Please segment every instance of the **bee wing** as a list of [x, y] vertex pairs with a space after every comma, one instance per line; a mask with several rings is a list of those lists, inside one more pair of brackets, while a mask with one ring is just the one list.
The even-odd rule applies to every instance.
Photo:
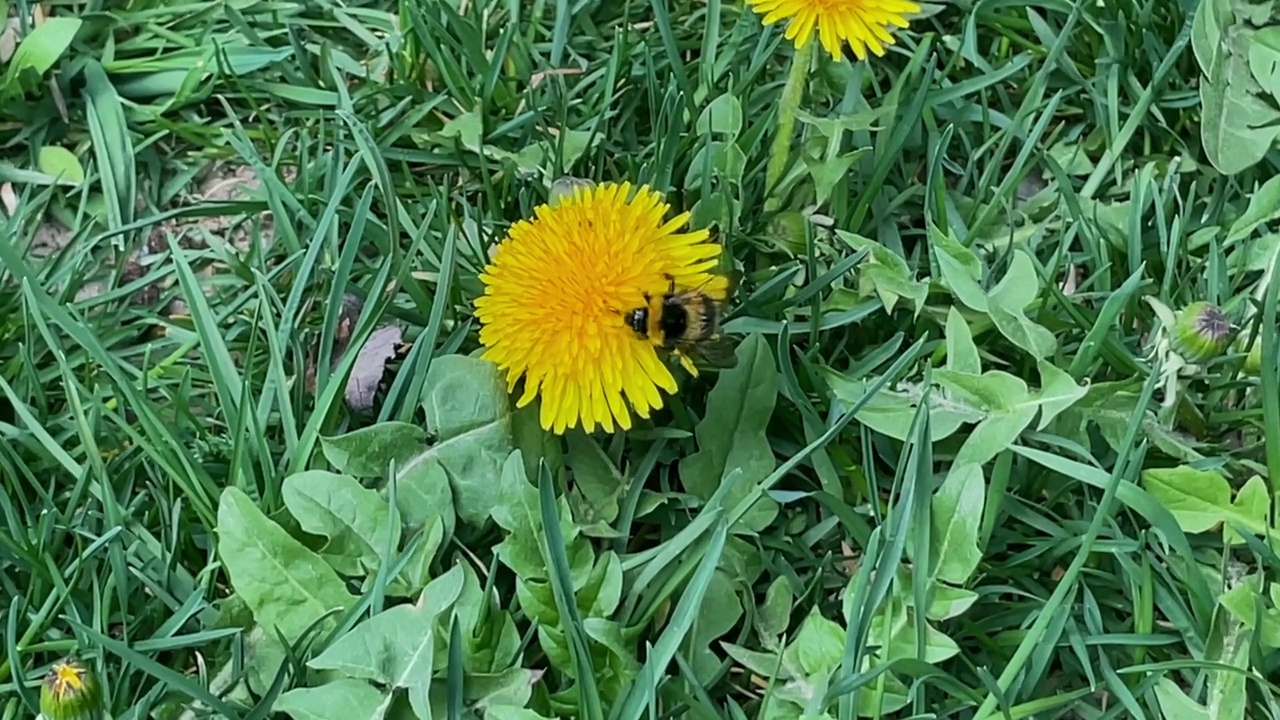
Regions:
[[717, 335], [691, 347], [687, 353], [713, 367], [724, 369], [731, 369], [737, 365], [736, 344], [729, 338], [723, 335]]

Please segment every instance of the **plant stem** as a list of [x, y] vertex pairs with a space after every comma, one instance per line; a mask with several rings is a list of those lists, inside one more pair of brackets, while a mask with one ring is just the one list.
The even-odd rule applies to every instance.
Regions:
[[802, 48], [797, 48], [793, 56], [788, 76], [781, 95], [776, 132], [766, 172], [766, 186], [770, 195], [765, 204], [765, 210], [776, 210], [780, 202], [777, 193], [777, 185], [781, 178], [787, 164], [796, 118], [796, 113], [802, 100], [813, 53], [814, 42], [809, 42]]

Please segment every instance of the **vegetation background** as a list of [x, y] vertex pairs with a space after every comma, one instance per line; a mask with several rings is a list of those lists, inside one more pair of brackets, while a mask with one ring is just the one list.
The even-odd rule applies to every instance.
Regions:
[[[0, 718], [35, 717], [42, 678], [55, 661], [74, 655], [94, 671], [111, 718], [846, 718], [1275, 718], [1280, 635], [1275, 481], [1280, 478], [1280, 389], [1276, 336], [1280, 15], [1270, 0], [929, 2], [883, 58], [815, 58], [796, 104], [782, 96], [794, 47], [741, 3], [718, 0], [127, 1], [6, 2], [0, 44], [0, 222]], [[736, 369], [687, 377], [662, 414], [624, 434], [548, 436], [533, 407], [514, 412], [504, 384], [475, 354], [477, 273], [508, 224], [532, 213], [561, 175], [650, 184], [724, 243], [742, 277], [726, 328], [738, 344]], [[781, 108], [796, 108], [795, 136], [779, 184], [765, 180]], [[1234, 324], [1228, 337], [1208, 337], [1198, 323], [1212, 310], [1210, 302]]]

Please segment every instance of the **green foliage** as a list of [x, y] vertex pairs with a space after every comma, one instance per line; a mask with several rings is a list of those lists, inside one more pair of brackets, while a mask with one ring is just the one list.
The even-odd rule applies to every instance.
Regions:
[[1280, 59], [1280, 15], [1273, 15], [1269, 3], [1256, 4], [1239, 0], [1205, 0], [1195, 14], [1191, 38], [1201, 73], [1200, 94], [1204, 115], [1201, 136], [1207, 158], [1221, 173], [1238, 173], [1258, 163], [1274, 144], [1280, 130], [1274, 127], [1280, 114], [1273, 105], [1280, 94], [1280, 73], [1276, 69]]

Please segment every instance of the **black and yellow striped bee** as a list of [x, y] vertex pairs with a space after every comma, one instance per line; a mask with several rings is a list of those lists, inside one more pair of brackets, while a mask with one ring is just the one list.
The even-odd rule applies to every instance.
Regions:
[[736, 357], [731, 342], [720, 333], [721, 306], [719, 302], [699, 288], [677, 291], [673, 277], [667, 276], [670, 283], [669, 290], [660, 296], [645, 295], [645, 305], [627, 311], [623, 314], [626, 324], [642, 339], [650, 340], [664, 349], [681, 356], [681, 361], [688, 366], [684, 359], [698, 357], [713, 365], [724, 368], [733, 367]]

